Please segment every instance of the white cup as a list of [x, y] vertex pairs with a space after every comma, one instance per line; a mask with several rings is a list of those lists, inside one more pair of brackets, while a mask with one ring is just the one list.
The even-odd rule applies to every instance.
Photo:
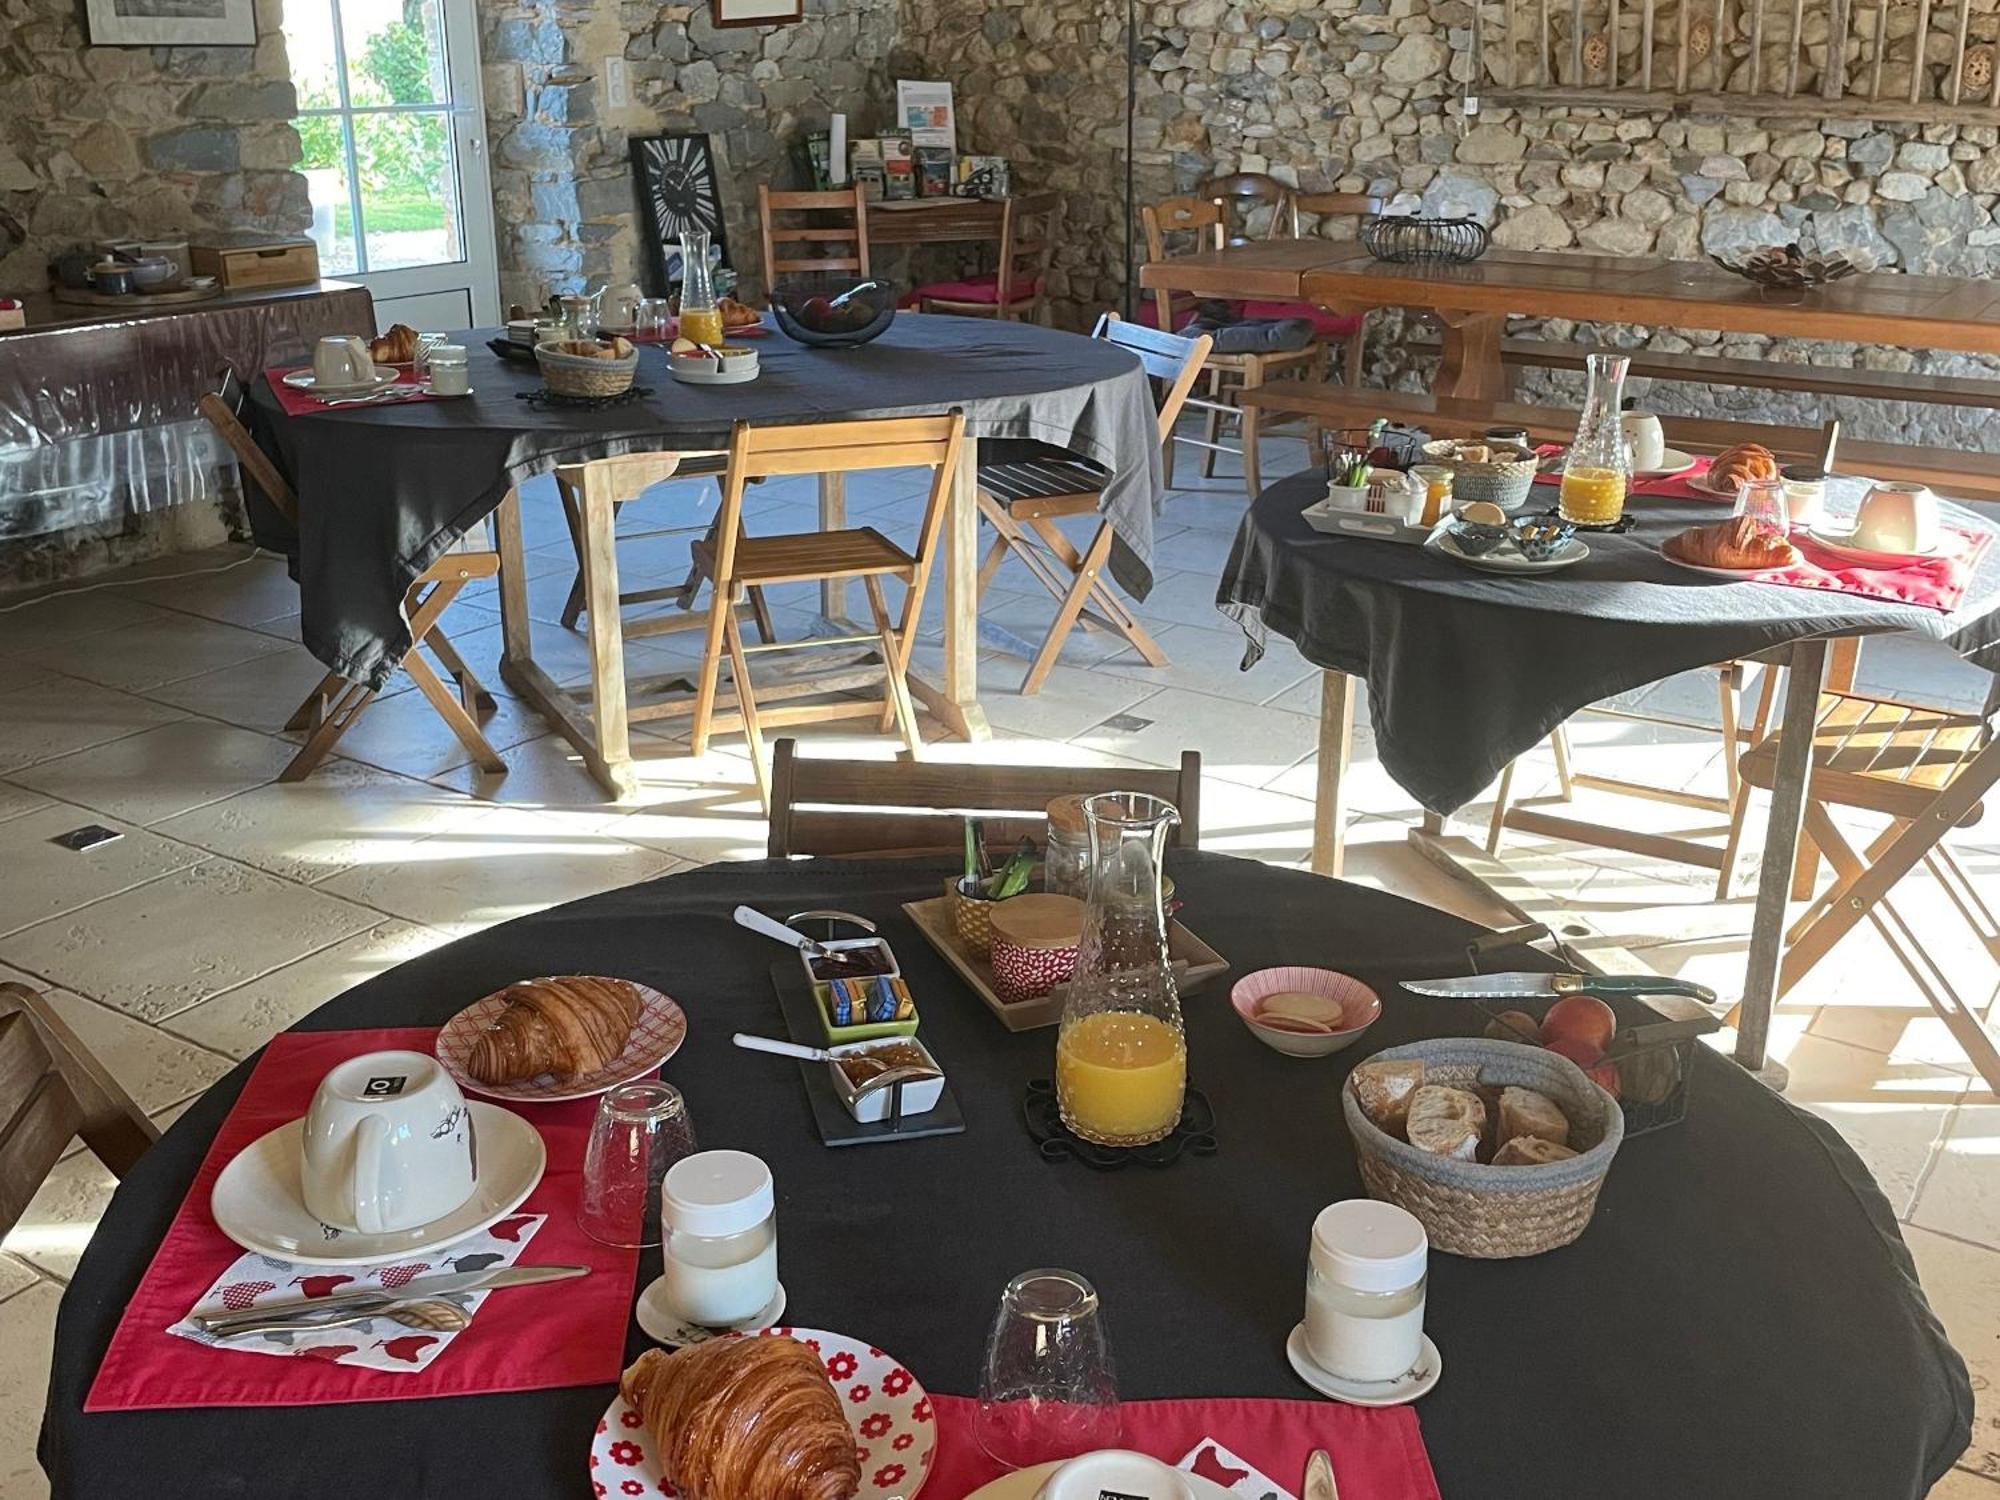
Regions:
[[1628, 410], [1621, 417], [1622, 434], [1630, 450], [1630, 463], [1633, 470], [1656, 470], [1665, 467], [1666, 446], [1662, 424], [1657, 415], [1642, 410]]
[[1137, 1500], [1193, 1500], [1194, 1492], [1184, 1476], [1178, 1471], [1143, 1454], [1125, 1450], [1101, 1450], [1066, 1461], [1045, 1482], [1037, 1493], [1036, 1500], [1099, 1500], [1106, 1495], [1129, 1496]]
[[306, 1209], [331, 1227], [375, 1235], [413, 1228], [454, 1212], [474, 1191], [476, 1151], [473, 1123], [461, 1090], [433, 1057], [411, 1051], [386, 1051], [362, 1055], [336, 1066], [321, 1080], [304, 1121], [302, 1183]]
[[466, 347], [453, 344], [442, 344], [431, 351], [429, 369], [429, 384], [433, 393], [440, 396], [465, 396], [471, 391]]
[[1886, 553], [1927, 554], [1936, 550], [1939, 538], [1938, 502], [1932, 491], [1920, 484], [1885, 482], [1875, 484], [1859, 504], [1850, 542], [1857, 547]]
[[367, 341], [357, 336], [322, 336], [315, 345], [313, 360], [315, 383], [327, 386], [346, 386], [363, 384], [373, 380], [375, 369]]

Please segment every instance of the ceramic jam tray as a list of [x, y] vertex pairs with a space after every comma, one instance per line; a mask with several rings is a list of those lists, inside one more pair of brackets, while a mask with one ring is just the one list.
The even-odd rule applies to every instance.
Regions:
[[[903, 909], [928, 942], [944, 957], [1010, 1031], [1021, 1031], [1059, 1024], [1068, 995], [1068, 985], [1059, 985], [1042, 998], [1010, 1004], [999, 997], [990, 960], [975, 955], [962, 946], [952, 925], [949, 898], [941, 896], [923, 901], [904, 903]], [[1169, 956], [1180, 993], [1187, 994], [1228, 971], [1228, 961], [1177, 921], [1170, 921], [1168, 935]]]

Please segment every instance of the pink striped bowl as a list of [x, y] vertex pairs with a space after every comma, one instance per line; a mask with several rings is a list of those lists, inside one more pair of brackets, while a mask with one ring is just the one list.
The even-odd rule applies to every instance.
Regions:
[[[1231, 1004], [1254, 1036], [1275, 1050], [1288, 1056], [1309, 1058], [1328, 1056], [1354, 1043], [1379, 1017], [1383, 1006], [1377, 993], [1361, 981], [1338, 971], [1306, 967], [1278, 967], [1252, 972], [1237, 982], [1231, 990]], [[1258, 1011], [1267, 997], [1290, 990], [1325, 995], [1342, 1006], [1341, 1029], [1329, 1032], [1303, 1029], [1294, 1024], [1261, 1018]]]

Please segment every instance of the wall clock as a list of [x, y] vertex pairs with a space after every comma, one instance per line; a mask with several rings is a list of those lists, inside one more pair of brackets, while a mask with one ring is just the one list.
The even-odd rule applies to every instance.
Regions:
[[642, 227], [646, 239], [651, 293], [664, 296], [679, 276], [679, 248], [684, 230], [707, 230], [725, 265], [728, 261], [725, 228], [711, 141], [707, 134], [693, 133], [630, 138], [630, 147]]

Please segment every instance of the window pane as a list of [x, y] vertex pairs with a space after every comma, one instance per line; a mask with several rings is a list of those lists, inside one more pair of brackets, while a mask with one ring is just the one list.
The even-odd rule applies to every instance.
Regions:
[[463, 258], [448, 117], [438, 112], [392, 112], [354, 115], [353, 122], [369, 268], [373, 270], [457, 261]]
[[333, 276], [353, 274], [360, 269], [351, 212], [340, 115], [315, 115], [295, 120], [304, 148], [300, 171], [306, 176], [313, 213], [311, 236], [317, 244], [321, 274]]
[[341, 0], [340, 9], [351, 102], [356, 106], [442, 102], [449, 98], [438, 0]]
[[328, 0], [287, 0], [285, 11], [285, 42], [300, 110], [335, 108], [339, 105], [332, 11]]

